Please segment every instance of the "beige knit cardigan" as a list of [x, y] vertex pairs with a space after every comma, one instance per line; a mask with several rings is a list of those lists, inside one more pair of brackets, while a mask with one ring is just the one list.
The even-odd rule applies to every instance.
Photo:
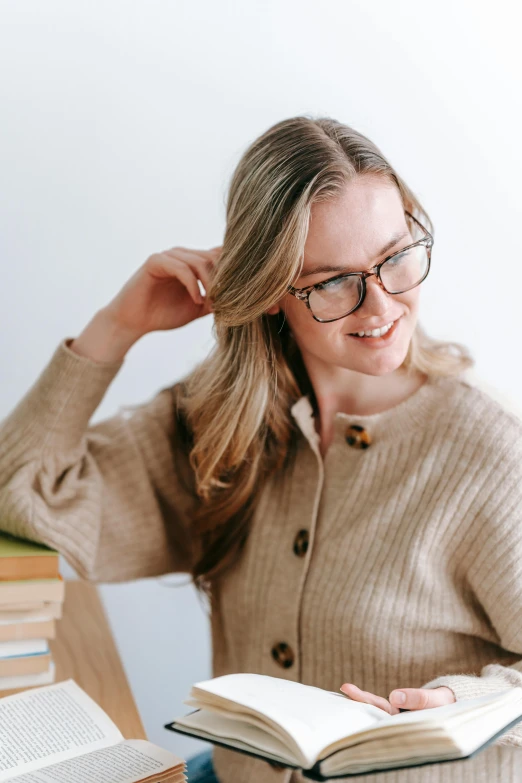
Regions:
[[[345, 680], [385, 697], [395, 688], [448, 685], [458, 700], [522, 685], [522, 421], [492, 396], [462, 377], [430, 380], [405, 401], [387, 411], [367, 416], [335, 415], [335, 436], [324, 460], [321, 456], [310, 401], [303, 396], [290, 411], [298, 426], [297, 452], [285, 470], [276, 473], [262, 492], [249, 537], [239, 562], [216, 587], [211, 617], [214, 675], [245, 671], [282, 677], [336, 691]], [[187, 570], [191, 551], [190, 516], [194, 501], [186, 489], [187, 461], [177, 440], [171, 387], [162, 388], [147, 402], [92, 426], [88, 423], [123, 362], [99, 363], [74, 353], [68, 337], [61, 341], [40, 376], [0, 426], [0, 528], [58, 548], [82, 577], [97, 581], [120, 581]], [[353, 778], [366, 783], [493, 783], [522, 783], [522, 722], [473, 759]], [[220, 748], [213, 755], [221, 783], [298, 783], [301, 773], [277, 770], [263, 761]], [[372, 444], [364, 450], [345, 437], [353, 423], [363, 427]], [[310, 541], [306, 553], [293, 544], [304, 529]], [[291, 653], [273, 657], [282, 642]]]

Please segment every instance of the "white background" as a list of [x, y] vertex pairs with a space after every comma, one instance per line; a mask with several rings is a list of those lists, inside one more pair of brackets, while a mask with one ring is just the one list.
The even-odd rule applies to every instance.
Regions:
[[[40, 373], [63, 336], [76, 336], [96, 311], [107, 303], [149, 254], [179, 245], [205, 249], [222, 243], [226, 186], [245, 146], [276, 121], [298, 114], [330, 115], [357, 128], [374, 140], [423, 202], [436, 226], [432, 271], [422, 290], [421, 321], [434, 336], [462, 341], [474, 352], [479, 376], [515, 401], [521, 397], [520, 341], [521, 299], [522, 154], [520, 21], [516, 2], [345, 0], [218, 0], [72, 0], [0, 0], [0, 418], [7, 414]], [[185, 711], [182, 701], [193, 681], [211, 675], [207, 621], [191, 587], [169, 588], [152, 579], [102, 587], [102, 594], [149, 739], [187, 756], [204, 745], [164, 731], [162, 724]], [[132, 348], [92, 421], [115, 414], [120, 406], [150, 399], [162, 385], [175, 382], [207, 353], [212, 344], [210, 316], [175, 332], [150, 334]]]

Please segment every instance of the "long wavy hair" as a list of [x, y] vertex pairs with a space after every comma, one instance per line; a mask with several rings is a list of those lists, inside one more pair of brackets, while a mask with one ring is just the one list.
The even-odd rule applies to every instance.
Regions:
[[[280, 316], [266, 315], [266, 311], [283, 297], [300, 274], [312, 205], [320, 200], [333, 199], [347, 183], [362, 175], [378, 176], [396, 185], [405, 208], [434, 234], [433, 224], [422, 204], [372, 141], [356, 130], [331, 118], [298, 116], [274, 124], [246, 149], [232, 176], [227, 200], [226, 227], [221, 256], [215, 267], [208, 293], [213, 303], [215, 348], [176, 388], [176, 402], [199, 500], [193, 520], [193, 532], [200, 544], [191, 575], [196, 586], [208, 595], [213, 578], [235, 563], [247, 536], [257, 499], [268, 476], [284, 466], [297, 433], [289, 408], [306, 393], [317, 411], [314, 392], [292, 334]], [[459, 344], [432, 340], [417, 323], [403, 367], [437, 377], [458, 374], [474, 364], [466, 348]], [[411, 231], [417, 230], [410, 217], [406, 216]]]

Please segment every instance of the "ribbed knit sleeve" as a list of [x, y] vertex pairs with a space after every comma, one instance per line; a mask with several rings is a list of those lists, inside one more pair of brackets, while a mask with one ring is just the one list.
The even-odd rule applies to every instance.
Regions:
[[176, 571], [189, 571], [192, 556], [189, 529], [190, 510], [193, 500], [186, 463], [176, 437], [176, 421], [172, 387], [163, 388], [149, 401], [92, 426], [88, 422], [124, 362], [95, 362], [72, 351], [69, 345], [73, 338], [65, 338], [58, 346], [42, 373], [11, 413], [0, 424], [0, 528], [15, 535], [44, 543], [59, 550], [82, 577], [97, 581], [121, 581]]
[[[513, 686], [522, 686], [522, 424], [517, 418], [509, 416], [501, 422], [510, 426], [498, 432], [498, 450], [494, 457], [490, 455], [489, 464], [481, 466], [481, 472], [489, 478], [479, 489], [475, 506], [470, 510], [474, 517], [466, 542], [467, 548], [465, 571], [468, 584], [472, 593], [484, 610], [498, 636], [498, 642], [504, 649], [521, 656], [519, 660], [509, 666], [492, 663], [483, 667], [479, 675], [466, 672], [450, 675], [442, 675], [424, 684], [424, 688], [448, 687], [453, 691], [457, 700], [475, 697], [508, 689]], [[499, 738], [495, 744], [522, 746], [522, 722]]]

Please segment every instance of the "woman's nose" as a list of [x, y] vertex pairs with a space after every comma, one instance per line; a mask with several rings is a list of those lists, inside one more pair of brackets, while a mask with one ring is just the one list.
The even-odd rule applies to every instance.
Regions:
[[368, 312], [368, 315], [378, 315], [386, 313], [389, 308], [389, 298], [392, 296], [384, 290], [380, 282], [376, 276], [372, 275], [366, 279], [366, 294], [360, 309]]

